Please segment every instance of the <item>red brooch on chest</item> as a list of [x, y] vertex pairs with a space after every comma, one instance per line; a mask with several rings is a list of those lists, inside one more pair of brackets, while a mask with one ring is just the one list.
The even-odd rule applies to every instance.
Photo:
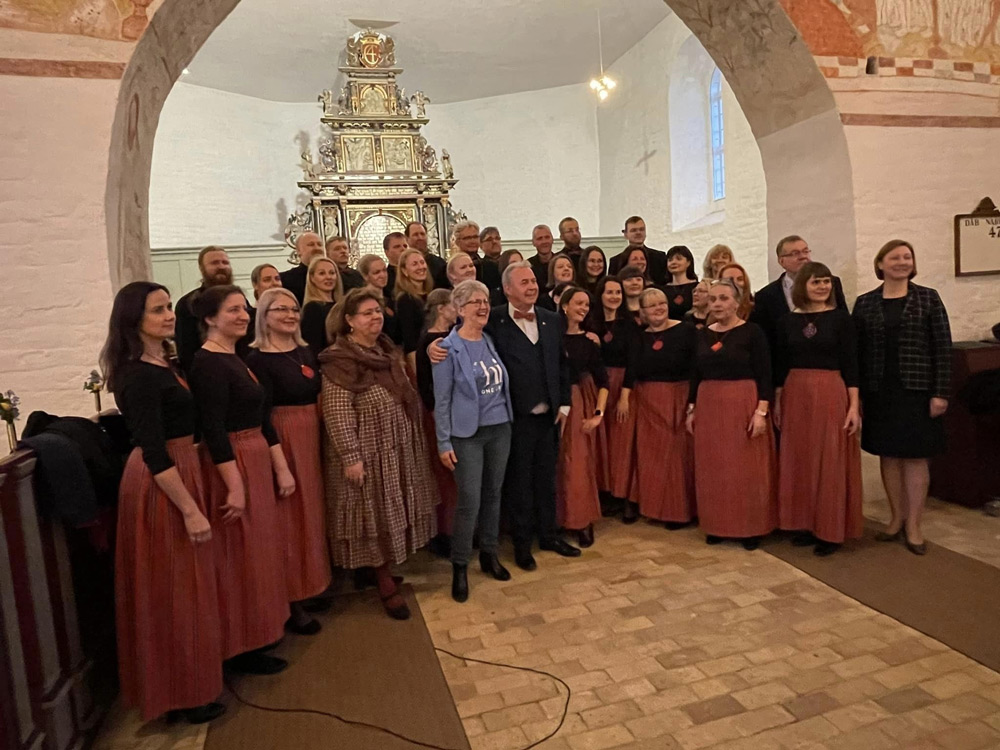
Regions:
[[304, 377], [308, 379], [312, 379], [315, 375], [315, 371], [310, 366], [303, 364], [301, 367], [301, 371]]
[[658, 339], [653, 342], [652, 347], [653, 351], [660, 351], [663, 347], [663, 340]]
[[610, 343], [613, 339], [613, 334], [611, 331], [607, 331], [604, 335], [602, 340], [606, 343]]

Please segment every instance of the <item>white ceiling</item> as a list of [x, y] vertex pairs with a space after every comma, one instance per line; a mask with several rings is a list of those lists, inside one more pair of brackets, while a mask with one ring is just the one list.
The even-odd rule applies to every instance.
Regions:
[[423, 90], [436, 104], [586, 82], [598, 72], [597, 10], [600, 5], [605, 66], [616, 60], [671, 12], [663, 0], [420, 0], [243, 0], [214, 32], [190, 65], [183, 82], [275, 101], [312, 102], [321, 90], [335, 87], [347, 37], [359, 30], [347, 19], [365, 19], [399, 22], [384, 30], [395, 39], [397, 65], [405, 70], [399, 81], [408, 91]]

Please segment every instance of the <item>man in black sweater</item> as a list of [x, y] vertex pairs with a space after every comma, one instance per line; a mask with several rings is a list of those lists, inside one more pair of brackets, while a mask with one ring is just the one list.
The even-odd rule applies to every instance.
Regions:
[[581, 245], [582, 235], [578, 221], [572, 217], [566, 217], [560, 221], [558, 226], [560, 239], [564, 242], [563, 246], [559, 253], [569, 256], [573, 262], [574, 268], [578, 268], [582, 249]]
[[499, 268], [496, 262], [480, 255], [480, 229], [476, 222], [469, 220], [465, 220], [457, 223], [454, 228], [454, 234], [457, 247], [462, 251], [469, 255], [476, 269], [476, 278], [487, 286], [491, 290], [499, 288], [501, 283]]
[[322, 240], [318, 234], [311, 232], [305, 232], [297, 238], [295, 245], [300, 261], [299, 265], [280, 274], [282, 286], [292, 292], [298, 300], [301, 306], [304, 302], [304, 297], [308, 265], [316, 256], [325, 254]]
[[552, 248], [554, 242], [551, 230], [547, 225], [541, 224], [533, 227], [531, 242], [537, 253], [528, 259], [534, 273], [539, 290], [546, 290], [548, 283], [548, 265], [553, 256]]
[[[750, 319], [762, 328], [767, 338], [771, 353], [772, 364], [776, 365], [776, 349], [777, 337], [781, 333], [783, 320], [794, 308], [791, 295], [792, 287], [798, 273], [811, 259], [811, 252], [806, 241], [798, 235], [790, 235], [777, 242], [776, 252], [778, 262], [784, 272], [775, 280], [758, 291], [754, 298], [754, 306]], [[832, 280], [836, 306], [843, 309], [847, 308], [840, 277], [834, 276]]]
[[[227, 252], [219, 246], [207, 246], [200, 251], [198, 258], [198, 265], [202, 275], [202, 285], [179, 298], [174, 307], [176, 319], [175, 330], [175, 339], [178, 361], [185, 373], [191, 365], [194, 355], [203, 343], [199, 322], [193, 310], [193, 301], [202, 290], [211, 286], [233, 284], [232, 268]], [[254, 317], [255, 309], [247, 302], [247, 309], [251, 316], [251, 321], [246, 336], [237, 343], [237, 354], [244, 358], [249, 351], [249, 344], [254, 338]]]
[[359, 288], [365, 285], [364, 280], [360, 273], [349, 266], [349, 244], [347, 238], [343, 236], [334, 236], [326, 242], [326, 251], [327, 257], [334, 261], [341, 276], [345, 293], [351, 289]]
[[449, 288], [446, 272], [447, 261], [440, 256], [430, 252], [428, 248], [428, 239], [426, 229], [421, 222], [412, 222], [407, 225], [405, 234], [408, 246], [421, 252], [425, 258], [430, 276], [433, 281], [435, 288]]
[[609, 260], [608, 275], [615, 275], [626, 265], [629, 254], [636, 249], [643, 250], [647, 263], [646, 273], [654, 283], [661, 286], [667, 283], [667, 255], [661, 251], [645, 246], [646, 234], [646, 227], [643, 219], [638, 216], [631, 216], [626, 221], [622, 233], [628, 241], [627, 247], [620, 253]]

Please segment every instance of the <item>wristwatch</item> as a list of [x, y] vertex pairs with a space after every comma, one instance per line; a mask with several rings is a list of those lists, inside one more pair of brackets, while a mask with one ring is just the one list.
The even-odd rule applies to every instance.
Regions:
[[594, 414], [595, 417], [598, 417], [603, 416], [603, 411], [600, 409], [595, 409]]

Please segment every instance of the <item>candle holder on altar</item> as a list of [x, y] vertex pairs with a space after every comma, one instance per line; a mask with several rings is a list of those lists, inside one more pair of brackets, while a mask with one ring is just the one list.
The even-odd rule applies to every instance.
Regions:
[[6, 424], [6, 429], [10, 452], [15, 452], [18, 443], [16, 428], [14, 423], [20, 416], [19, 407], [20, 399], [13, 391], [9, 390], [5, 393], [0, 395], [0, 417]]
[[101, 392], [105, 386], [104, 380], [99, 371], [95, 369], [96, 370], [92, 370], [88, 378], [84, 383], [83, 389], [94, 394], [96, 410], [98, 414], [102, 411], [101, 396]]

